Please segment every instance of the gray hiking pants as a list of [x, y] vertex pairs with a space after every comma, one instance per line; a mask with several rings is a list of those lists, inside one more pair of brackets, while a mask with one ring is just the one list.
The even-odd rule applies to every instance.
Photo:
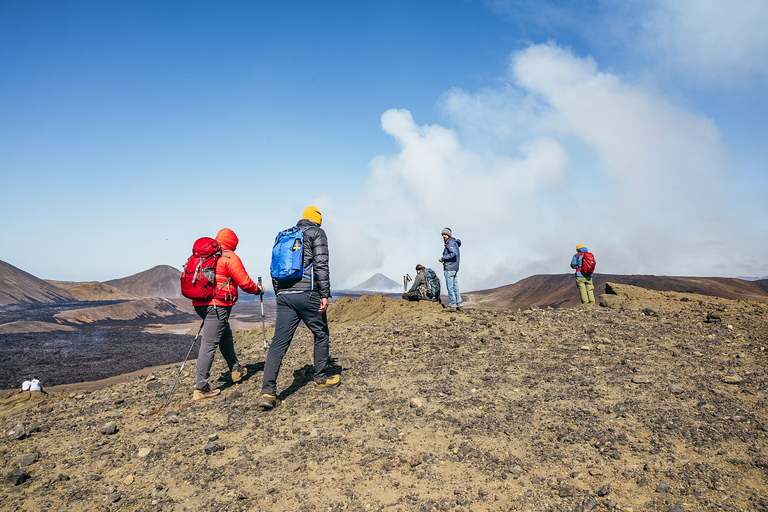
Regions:
[[292, 341], [295, 332], [302, 320], [314, 335], [314, 382], [323, 382], [327, 379], [326, 370], [329, 351], [329, 331], [326, 313], [319, 313], [320, 303], [319, 293], [300, 292], [302, 293], [281, 293], [277, 295], [276, 300], [277, 305], [275, 334], [272, 343], [269, 348], [264, 369], [263, 378], [262, 394], [276, 394], [276, 382], [282, 361]]
[[210, 373], [216, 349], [218, 347], [230, 370], [238, 364], [238, 359], [235, 352], [232, 332], [228, 321], [232, 307], [228, 306], [195, 306], [195, 311], [204, 321], [200, 348], [196, 365], [196, 389], [203, 389], [210, 379]]

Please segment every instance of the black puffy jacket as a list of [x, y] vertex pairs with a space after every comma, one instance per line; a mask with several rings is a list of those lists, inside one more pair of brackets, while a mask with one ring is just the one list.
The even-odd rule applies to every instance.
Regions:
[[308, 228], [304, 231], [303, 266], [307, 269], [311, 263], [312, 277], [307, 276], [291, 281], [279, 281], [272, 279], [274, 290], [276, 294], [283, 292], [292, 292], [315, 291], [319, 293], [320, 298], [331, 298], [330, 288], [329, 255], [327, 236], [323, 229], [314, 222], [307, 219], [302, 219], [295, 225], [301, 228]]

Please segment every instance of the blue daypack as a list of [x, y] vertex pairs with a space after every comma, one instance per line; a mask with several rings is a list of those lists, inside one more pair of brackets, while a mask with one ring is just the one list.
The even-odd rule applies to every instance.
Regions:
[[425, 276], [427, 280], [428, 290], [428, 296], [434, 299], [438, 299], [440, 297], [441, 287], [440, 281], [435, 272], [430, 267], [425, 270]]
[[280, 232], [277, 236], [273, 245], [270, 272], [271, 277], [279, 281], [284, 281], [300, 279], [309, 269], [310, 266], [306, 268], [303, 267], [303, 254], [304, 232], [308, 227], [302, 228], [296, 226]]

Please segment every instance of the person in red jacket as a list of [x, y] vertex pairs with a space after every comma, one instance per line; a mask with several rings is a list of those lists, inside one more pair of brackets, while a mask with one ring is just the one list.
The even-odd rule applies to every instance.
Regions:
[[232, 307], [238, 301], [238, 288], [250, 294], [263, 294], [265, 289], [259, 287], [249, 276], [240, 259], [235, 253], [239, 240], [231, 229], [225, 228], [218, 232], [215, 238], [221, 245], [222, 253], [216, 265], [215, 280], [216, 291], [213, 299], [209, 301], [193, 301], [194, 310], [204, 321], [202, 336], [196, 367], [196, 381], [193, 397], [194, 401], [214, 397], [221, 391], [212, 387], [209, 381], [211, 367], [217, 346], [230, 369], [233, 382], [239, 382], [247, 373], [247, 368], [239, 362], [234, 347], [233, 335], [228, 321]]

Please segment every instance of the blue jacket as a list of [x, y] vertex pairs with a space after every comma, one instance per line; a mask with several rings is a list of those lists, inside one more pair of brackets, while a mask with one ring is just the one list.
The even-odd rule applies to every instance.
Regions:
[[443, 267], [444, 271], [459, 271], [460, 256], [460, 252], [459, 248], [462, 242], [458, 239], [450, 237], [446, 242], [442, 256]]
[[[576, 272], [576, 277], [585, 277], [578, 269], [580, 269], [582, 264], [583, 254], [584, 253], [588, 252], [587, 247], [581, 247], [573, 257], [571, 261], [570, 265], [573, 269], [577, 269]], [[587, 276], [588, 277], [592, 276]]]

